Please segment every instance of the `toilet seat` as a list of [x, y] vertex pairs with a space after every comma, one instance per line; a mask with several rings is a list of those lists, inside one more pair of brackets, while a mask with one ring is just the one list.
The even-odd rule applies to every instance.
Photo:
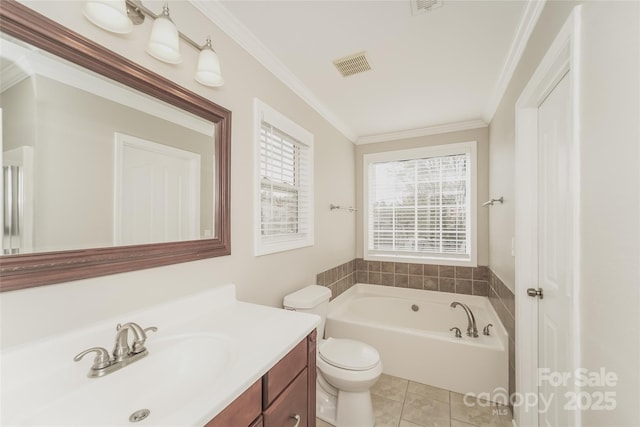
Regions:
[[359, 341], [348, 339], [342, 339], [328, 338], [319, 346], [318, 353], [321, 359], [327, 363], [338, 368], [354, 371], [363, 371], [371, 369], [380, 363], [380, 358], [379, 354], [375, 348], [369, 345]]

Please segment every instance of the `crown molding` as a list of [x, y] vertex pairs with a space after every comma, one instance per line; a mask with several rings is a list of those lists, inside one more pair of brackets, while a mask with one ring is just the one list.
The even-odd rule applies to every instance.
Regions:
[[222, 4], [219, 0], [190, 0], [195, 7], [274, 75], [348, 139], [357, 144], [364, 144], [424, 136], [484, 127], [492, 120], [495, 113], [513, 75], [547, 0], [528, 0], [527, 5], [518, 26], [515, 36], [495, 87], [489, 100], [482, 119], [427, 127], [396, 132], [360, 137], [348, 126], [334, 115], [274, 54], [226, 8]]
[[497, 82], [487, 105], [483, 118], [485, 122], [490, 123], [506, 91], [533, 31], [545, 5], [547, 0], [528, 0], [522, 17], [520, 21], [514, 38]]
[[27, 60], [23, 57], [20, 57], [1, 70], [2, 78], [0, 82], [0, 94], [34, 74]]
[[479, 120], [474, 120], [426, 127], [401, 131], [374, 135], [358, 138], [354, 144], [358, 145], [391, 141], [446, 133], [481, 128], [489, 126], [485, 121], [478, 119]]
[[357, 135], [345, 124], [334, 115], [282, 62], [278, 60], [274, 54], [230, 12], [217, 0], [191, 0], [193, 5], [210, 20], [272, 73], [347, 138], [352, 142], [357, 139]]

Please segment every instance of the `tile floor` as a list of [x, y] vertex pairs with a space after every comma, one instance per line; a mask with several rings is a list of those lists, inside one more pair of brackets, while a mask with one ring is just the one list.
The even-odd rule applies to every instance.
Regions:
[[[375, 418], [377, 427], [512, 427], [511, 414], [507, 407], [479, 400], [475, 406], [466, 405], [463, 399], [464, 395], [446, 390], [396, 377], [384, 374], [371, 390]], [[332, 426], [317, 418], [317, 427], [330, 427]]]

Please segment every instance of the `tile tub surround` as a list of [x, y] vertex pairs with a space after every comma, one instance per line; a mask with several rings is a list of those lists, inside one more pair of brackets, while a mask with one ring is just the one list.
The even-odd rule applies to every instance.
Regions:
[[374, 261], [368, 261], [361, 259], [356, 259], [356, 283], [363, 283], [438, 291], [484, 296], [489, 296], [488, 271], [487, 266], [471, 267], [457, 267], [445, 265], [435, 265]]
[[356, 263], [355, 259], [320, 273], [316, 277], [316, 284], [319, 285], [328, 287], [332, 293], [331, 300], [348, 289], [356, 283], [356, 272], [355, 267]]
[[[510, 408], [504, 406], [468, 398], [465, 405], [464, 395], [401, 378], [383, 374], [379, 381], [374, 385], [371, 391], [374, 413], [376, 420], [376, 427], [429, 427], [434, 426], [469, 427], [473, 426], [506, 427], [512, 427]], [[318, 419], [316, 426], [321, 427], [330, 427], [330, 425]]]
[[515, 295], [494, 272], [489, 269], [489, 299], [503, 325], [507, 331], [509, 338], [509, 394], [515, 393], [515, 382], [516, 378], [515, 361], [515, 344], [516, 340], [515, 329]]

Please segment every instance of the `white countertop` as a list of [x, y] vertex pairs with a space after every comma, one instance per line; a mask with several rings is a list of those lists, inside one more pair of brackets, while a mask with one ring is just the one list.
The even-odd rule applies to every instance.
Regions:
[[[62, 335], [4, 350], [1, 354], [0, 407], [0, 425], [132, 425], [128, 418], [133, 411], [146, 407], [152, 412], [147, 419], [137, 422], [135, 426], [204, 425], [262, 376], [320, 323], [317, 316], [236, 301], [235, 285], [224, 285], [180, 300], [124, 315], [93, 325], [79, 325], [78, 329]], [[87, 373], [92, 363], [92, 353], [76, 364], [73, 360], [74, 355], [91, 347], [104, 347], [110, 352], [114, 343], [116, 323], [135, 322], [144, 328], [156, 325], [158, 332], [149, 332], [146, 345], [150, 355], [103, 378], [87, 378]], [[226, 362], [214, 378], [196, 378], [196, 386], [189, 361], [181, 355], [177, 362], [158, 369], [157, 364], [166, 341], [181, 336], [214, 336], [224, 343]], [[162, 389], [164, 375], [172, 378], [171, 388]], [[144, 377], [151, 366], [152, 378]], [[183, 369], [186, 373], [182, 383], [180, 375]]]

